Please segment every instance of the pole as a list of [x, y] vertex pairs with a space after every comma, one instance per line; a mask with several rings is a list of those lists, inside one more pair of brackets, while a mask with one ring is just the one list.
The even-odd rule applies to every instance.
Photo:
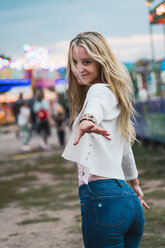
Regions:
[[157, 89], [157, 95], [160, 96], [161, 96], [161, 89], [159, 77], [156, 64], [155, 55], [154, 41], [153, 36], [153, 28], [151, 23], [149, 21], [149, 31], [150, 39], [151, 55], [151, 70], [154, 72], [156, 81]]
[[162, 24], [163, 31], [163, 35], [164, 45], [164, 59], [165, 57], [165, 24]]
[[151, 53], [152, 65], [152, 69], [154, 72], [156, 68], [155, 61], [155, 51], [154, 46], [153, 33], [152, 24], [149, 23], [149, 29], [150, 39]]
[[[149, 31], [150, 39], [151, 55], [151, 66], [152, 64], [151, 68], [154, 73], [155, 73], [155, 77], [157, 86], [157, 95], [161, 97], [162, 93], [161, 95], [161, 83], [159, 77], [160, 79], [159, 75], [159, 71], [158, 73], [155, 57], [155, 50], [154, 46], [153, 31], [153, 24], [150, 23], [150, 20], [149, 22]], [[150, 12], [150, 7], [148, 7], [148, 15]]]

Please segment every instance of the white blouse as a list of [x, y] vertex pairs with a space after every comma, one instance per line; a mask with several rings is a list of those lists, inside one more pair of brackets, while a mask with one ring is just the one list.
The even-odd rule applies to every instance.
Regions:
[[[115, 97], [113, 93], [110, 89], [107, 84], [98, 83], [91, 86], [88, 91], [82, 110], [79, 115], [76, 119], [74, 124], [75, 128], [72, 133], [69, 139], [66, 147], [62, 155], [65, 159], [73, 161], [78, 163], [82, 165], [84, 169], [84, 179], [85, 183], [88, 183], [89, 174], [105, 177], [117, 179], [130, 180], [137, 178], [138, 174], [133, 154], [130, 143], [124, 140], [121, 132], [119, 120], [120, 110], [119, 106]], [[97, 125], [106, 130], [110, 133], [110, 138], [113, 140], [107, 140], [104, 136], [93, 133], [85, 133], [81, 138], [79, 142], [76, 146], [73, 145], [76, 135], [79, 121], [84, 113], [92, 114], [97, 120]]]

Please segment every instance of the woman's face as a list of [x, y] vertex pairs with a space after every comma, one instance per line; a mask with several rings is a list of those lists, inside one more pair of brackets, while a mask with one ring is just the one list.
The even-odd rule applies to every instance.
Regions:
[[76, 75], [74, 72], [73, 72], [77, 80], [80, 85], [89, 85], [101, 82], [100, 75], [100, 64], [92, 59], [87, 52], [85, 48], [79, 45], [75, 47], [77, 48], [73, 48], [72, 55], [73, 53], [73, 62], [77, 71]]

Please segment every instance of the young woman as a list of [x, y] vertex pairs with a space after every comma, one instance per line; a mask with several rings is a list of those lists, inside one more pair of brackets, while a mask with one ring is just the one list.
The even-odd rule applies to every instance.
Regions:
[[50, 147], [48, 143], [48, 139], [51, 133], [51, 131], [50, 124], [52, 119], [51, 116], [50, 111], [50, 107], [48, 102], [45, 98], [44, 100], [44, 93], [42, 89], [38, 88], [35, 93], [36, 98], [35, 99], [32, 108], [32, 110], [35, 115], [35, 120], [36, 130], [38, 134], [39, 134], [41, 138], [40, 145], [42, 149], [46, 151], [50, 149]]
[[84, 243], [86, 248], [133, 248], [138, 247], [144, 230], [144, 215], [142, 206], [149, 208], [143, 199], [144, 195], [139, 185], [137, 169], [131, 147], [131, 143], [135, 140], [135, 132], [130, 117], [135, 113], [131, 103], [133, 99], [132, 84], [129, 75], [124, 67], [117, 59], [114, 55], [106, 39], [100, 34], [96, 32], [84, 32], [76, 36], [70, 43], [68, 58], [67, 74], [69, 81], [68, 92], [67, 92], [71, 115], [70, 120], [70, 124], [75, 119], [73, 126], [73, 131], [62, 156], [69, 160], [77, 162], [78, 167], [79, 187], [79, 193], [81, 205], [82, 229]]

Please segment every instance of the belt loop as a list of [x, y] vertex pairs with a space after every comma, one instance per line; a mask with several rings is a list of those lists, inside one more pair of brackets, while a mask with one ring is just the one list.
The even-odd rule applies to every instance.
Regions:
[[118, 184], [122, 189], [123, 187], [123, 186], [118, 179], [115, 179]]
[[93, 194], [89, 185], [90, 184], [86, 184], [88, 191], [90, 195], [94, 195]]

